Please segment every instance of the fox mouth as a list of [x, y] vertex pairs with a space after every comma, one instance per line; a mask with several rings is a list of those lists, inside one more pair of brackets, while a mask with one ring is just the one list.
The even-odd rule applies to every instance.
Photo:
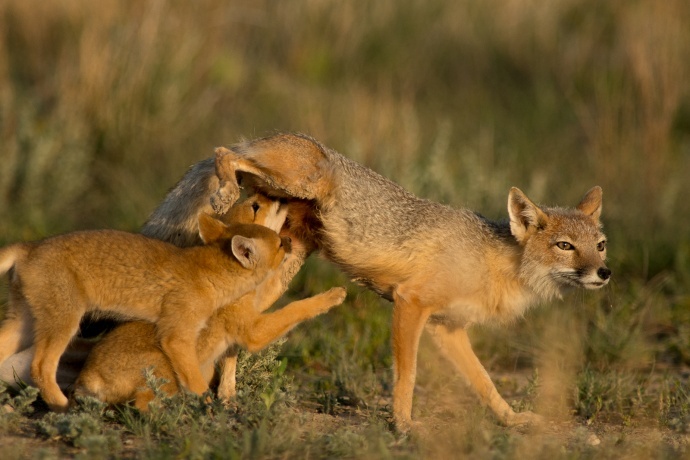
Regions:
[[553, 278], [559, 283], [565, 286], [579, 288], [583, 288], [589, 290], [593, 290], [598, 289], [608, 284], [608, 279], [604, 280], [598, 279], [594, 281], [583, 279], [586, 276], [576, 271], [571, 272], [556, 272], [552, 274]]
[[585, 289], [594, 290], [594, 289], [598, 289], [608, 284], [608, 280], [604, 280], [606, 281], [585, 282], [581, 284]]

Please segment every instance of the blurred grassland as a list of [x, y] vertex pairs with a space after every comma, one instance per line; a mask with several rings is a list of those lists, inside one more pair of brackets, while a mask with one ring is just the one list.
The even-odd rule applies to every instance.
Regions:
[[[338, 151], [369, 166], [421, 196], [478, 210], [492, 218], [504, 217], [508, 188], [518, 186], [537, 202], [572, 206], [595, 183], [604, 188], [604, 213], [613, 283], [601, 293], [576, 293], [505, 330], [483, 328], [474, 332], [477, 350], [490, 371], [566, 361], [541, 378], [578, 380], [579, 395], [566, 398], [582, 417], [631, 404], [592, 405], [585, 392], [598, 371], [646, 371], [661, 363], [677, 366], [690, 363], [690, 31], [690, 4], [686, 1], [511, 0], [247, 1], [227, 1], [5, 0], [0, 5], [0, 243], [37, 238], [74, 229], [110, 227], [135, 231], [190, 164], [211, 155], [213, 147], [279, 131], [307, 132]], [[367, 399], [389, 391], [388, 309], [371, 294], [352, 288], [347, 306], [295, 331], [284, 352], [304, 368], [303, 383], [323, 406], [343, 391]], [[315, 292], [346, 279], [325, 262], [312, 260], [295, 281], [295, 296]], [[421, 359], [420, 386], [434, 388], [435, 371], [427, 368], [438, 356]], [[331, 371], [326, 377], [313, 369], [322, 361]], [[564, 404], [557, 392], [551, 395], [558, 413]]]

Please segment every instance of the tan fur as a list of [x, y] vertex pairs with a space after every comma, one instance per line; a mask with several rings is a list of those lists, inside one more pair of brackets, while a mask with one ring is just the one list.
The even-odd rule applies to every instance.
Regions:
[[68, 400], [56, 384], [56, 371], [59, 358], [78, 329], [81, 318], [88, 311], [100, 311], [128, 318], [136, 318], [156, 322], [155, 331], [157, 342], [168, 357], [180, 383], [193, 392], [202, 393], [209, 387], [201, 374], [195, 348], [198, 333], [215, 310], [252, 290], [268, 275], [279, 267], [286, 255], [285, 241], [270, 229], [257, 225], [234, 225], [230, 227], [202, 213], [198, 219], [200, 236], [208, 245], [184, 249], [140, 235], [108, 230], [77, 232], [50, 238], [40, 242], [16, 244], [0, 250], [0, 267], [10, 270], [10, 297], [7, 315], [0, 329], [0, 363], [33, 340], [35, 348], [30, 374], [51, 409], [61, 411], [67, 410]]
[[[285, 291], [287, 284], [304, 260], [314, 248], [314, 237], [308, 224], [309, 205], [294, 201], [287, 204], [288, 210], [286, 225], [280, 233], [291, 238], [292, 251], [282, 265], [253, 290], [231, 304], [219, 309], [213, 314], [199, 334], [196, 349], [204, 378], [209, 381], [213, 373], [214, 363], [225, 354], [217, 395], [226, 400], [235, 395], [235, 371], [238, 346], [253, 352], [260, 350], [287, 332], [300, 322], [320, 314], [341, 303], [345, 297], [344, 288], [335, 288], [310, 298], [293, 302], [274, 313], [263, 314]], [[161, 388], [168, 394], [175, 394], [179, 388], [175, 381], [173, 369], [165, 355], [157, 348], [154, 324], [136, 321], [119, 326], [93, 348], [75, 385], [75, 395], [89, 395], [110, 403], [122, 403], [133, 400], [135, 407], [145, 411], [154, 394], [145, 386], [143, 369], [153, 368], [156, 376], [169, 381]], [[267, 199], [257, 195], [231, 209], [223, 220], [232, 224], [251, 222], [271, 226], [265, 215], [254, 211], [252, 205], [256, 204], [259, 211], [267, 208]]]
[[557, 297], [568, 287], [599, 288], [608, 282], [610, 271], [605, 265], [605, 241], [600, 222], [602, 192], [598, 186], [591, 189], [575, 209], [539, 207], [516, 188], [511, 189], [508, 199], [509, 221], [493, 222], [469, 210], [455, 209], [416, 197], [380, 175], [301, 134], [281, 134], [216, 150], [216, 168], [219, 178], [219, 190], [211, 199], [216, 212], [222, 212], [224, 197], [232, 194], [237, 187], [237, 177], [268, 194], [313, 200], [315, 213], [322, 225], [318, 243], [324, 254], [357, 280], [394, 302], [393, 323], [393, 343], [395, 370], [393, 398], [396, 424], [403, 430], [410, 425], [418, 343], [425, 324], [443, 352], [466, 378], [482, 400], [507, 425], [534, 421], [536, 416], [528, 412], [516, 414], [500, 396], [471, 348], [466, 331], [470, 325], [483, 322], [505, 322], [523, 314], [527, 308], [540, 300]]

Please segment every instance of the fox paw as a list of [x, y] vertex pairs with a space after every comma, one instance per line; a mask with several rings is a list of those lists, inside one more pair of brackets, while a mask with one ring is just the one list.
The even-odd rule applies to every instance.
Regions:
[[324, 293], [325, 296], [328, 296], [332, 303], [332, 306], [336, 306], [342, 304], [346, 297], [346, 289], [342, 287], [335, 287]]
[[542, 416], [530, 411], [526, 411], [522, 412], [514, 413], [506, 417], [504, 422], [506, 426], [511, 427], [517, 427], [535, 425], [542, 423], [546, 420]]
[[238, 199], [240, 195], [239, 187], [236, 182], [229, 181], [225, 181], [215, 193], [210, 198], [211, 205], [215, 213], [220, 215], [224, 215]]

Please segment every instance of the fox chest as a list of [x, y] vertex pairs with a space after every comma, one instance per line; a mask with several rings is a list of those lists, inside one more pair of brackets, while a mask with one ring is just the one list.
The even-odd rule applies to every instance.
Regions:
[[533, 302], [532, 296], [521, 290], [506, 293], [493, 293], [485, 291], [480, 291], [470, 296], [457, 296], [445, 303], [446, 306], [439, 309], [430, 316], [432, 321], [454, 327], [465, 327], [475, 324], [498, 323], [506, 323], [522, 316]]

